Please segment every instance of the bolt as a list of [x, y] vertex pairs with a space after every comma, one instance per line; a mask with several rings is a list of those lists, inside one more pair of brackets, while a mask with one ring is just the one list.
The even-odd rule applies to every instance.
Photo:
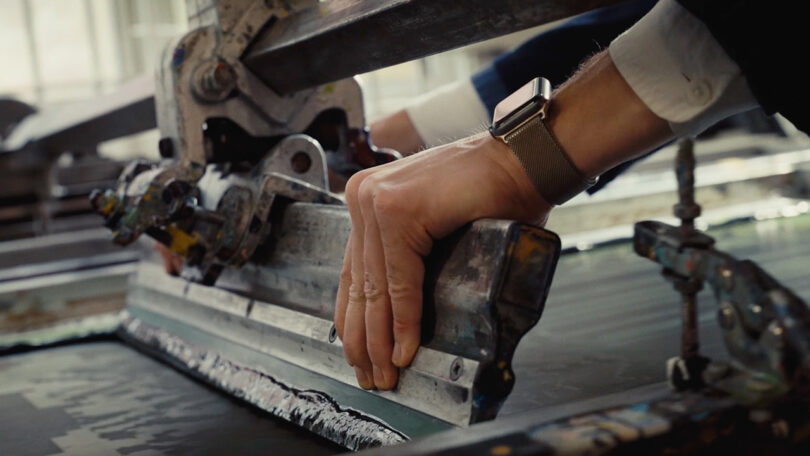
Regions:
[[235, 75], [233, 71], [230, 66], [229, 66], [224, 63], [220, 62], [215, 65], [213, 72], [213, 80], [219, 87], [224, 88], [230, 87], [235, 81]]
[[235, 89], [237, 77], [235, 71], [226, 62], [220, 61], [208, 61], [201, 66], [195, 73], [193, 88], [195, 95], [207, 102], [218, 102], [223, 100]]
[[673, 212], [676, 217], [681, 219], [688, 220], [693, 220], [697, 218], [701, 215], [701, 208], [699, 205], [692, 203], [678, 203], [673, 206]]
[[734, 281], [733, 272], [728, 265], [723, 265], [719, 267], [717, 272], [722, 281], [723, 286], [727, 291], [731, 291], [734, 287]]
[[212, 93], [217, 93], [229, 91], [231, 90], [235, 82], [235, 75], [230, 67], [223, 62], [218, 62], [204, 71], [200, 81], [202, 88], [206, 91]]
[[721, 307], [718, 312], [718, 322], [721, 328], [726, 330], [730, 330], [734, 328], [736, 322], [736, 318], [735, 313], [733, 309], [728, 303], [723, 303]]
[[784, 328], [775, 322], [771, 322], [768, 327], [767, 340], [766, 344], [771, 344], [779, 349], [782, 349], [784, 345]]
[[460, 357], [458, 357], [453, 360], [450, 367], [449, 376], [452, 381], [455, 381], [459, 379], [463, 372], [463, 359]]

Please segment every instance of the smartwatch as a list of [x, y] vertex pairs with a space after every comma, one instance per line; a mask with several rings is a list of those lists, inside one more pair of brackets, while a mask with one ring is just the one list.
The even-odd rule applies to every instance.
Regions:
[[598, 178], [588, 178], [577, 169], [560, 146], [544, 121], [550, 105], [551, 87], [549, 81], [544, 78], [535, 78], [500, 102], [495, 109], [490, 133], [507, 144], [517, 157], [532, 182], [542, 197], [551, 204], [558, 205], [567, 201], [596, 183]]

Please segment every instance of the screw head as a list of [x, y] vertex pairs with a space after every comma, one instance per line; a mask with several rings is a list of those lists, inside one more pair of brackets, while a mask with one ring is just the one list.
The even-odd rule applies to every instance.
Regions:
[[723, 286], [727, 291], [731, 291], [734, 287], [734, 275], [732, 269], [727, 265], [723, 265], [718, 268], [717, 273], [720, 279]]
[[463, 360], [461, 357], [457, 357], [452, 361], [449, 372], [449, 376], [452, 381], [458, 380], [462, 374], [464, 369], [463, 364]]
[[213, 103], [220, 102], [226, 99], [236, 87], [237, 83], [237, 76], [235, 70], [226, 62], [218, 60], [210, 60], [203, 63], [195, 70], [195, 74], [192, 85], [193, 92], [201, 101]]
[[718, 311], [718, 322], [721, 328], [725, 330], [729, 330], [733, 329], [736, 323], [736, 317], [735, 312], [732, 307], [728, 303], [724, 303]]

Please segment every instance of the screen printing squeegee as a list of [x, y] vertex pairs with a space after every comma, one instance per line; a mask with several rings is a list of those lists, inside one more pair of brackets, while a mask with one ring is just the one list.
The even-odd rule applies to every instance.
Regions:
[[237, 270], [226, 270], [213, 288], [166, 275], [160, 266], [144, 262], [131, 284], [126, 316], [119, 332], [123, 338], [192, 375], [277, 416], [308, 429], [350, 449], [397, 443], [443, 430], [494, 418], [515, 382], [510, 362], [519, 339], [539, 320], [559, 253], [559, 237], [546, 230], [509, 221], [480, 220], [439, 243], [427, 261], [422, 343], [411, 366], [401, 370], [398, 388], [389, 392], [367, 391], [358, 388], [353, 370], [346, 362], [331, 319], [345, 243], [349, 233], [348, 211], [338, 206], [296, 203], [288, 206], [272, 234], [272, 251]]

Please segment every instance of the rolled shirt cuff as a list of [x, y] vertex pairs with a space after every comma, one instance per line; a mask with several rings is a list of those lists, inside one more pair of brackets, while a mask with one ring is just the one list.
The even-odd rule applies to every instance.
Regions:
[[694, 136], [721, 119], [758, 106], [739, 67], [727, 54], [711, 34], [705, 24], [674, 0], [660, 0], [650, 12], [610, 44], [609, 51], [612, 61], [627, 83], [652, 112], [668, 122], [677, 136]]
[[418, 98], [405, 109], [412, 123], [426, 147], [435, 147], [480, 132], [489, 126], [491, 122], [489, 112], [479, 96], [471, 80], [467, 79], [446, 85], [425, 94]]

